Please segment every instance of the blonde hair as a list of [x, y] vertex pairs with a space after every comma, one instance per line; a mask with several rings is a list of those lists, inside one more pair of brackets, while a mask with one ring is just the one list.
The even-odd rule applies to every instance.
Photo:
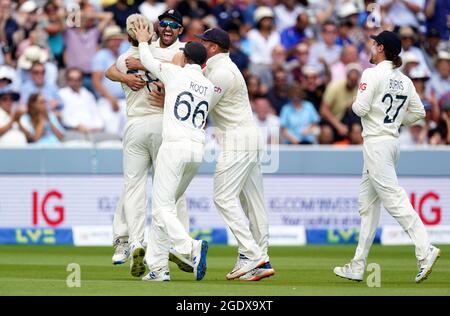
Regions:
[[140, 14], [133, 14], [129, 16], [128, 17], [126, 21], [126, 31], [132, 40], [136, 40], [135, 28], [135, 24], [140, 22], [141, 23], [148, 28], [149, 33], [153, 33], [153, 24], [144, 16]]

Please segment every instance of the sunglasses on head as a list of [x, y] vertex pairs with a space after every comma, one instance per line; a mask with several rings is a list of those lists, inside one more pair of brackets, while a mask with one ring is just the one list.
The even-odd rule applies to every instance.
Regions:
[[160, 27], [165, 28], [168, 26], [172, 29], [178, 29], [182, 27], [178, 22], [172, 21], [163, 20], [159, 22]]

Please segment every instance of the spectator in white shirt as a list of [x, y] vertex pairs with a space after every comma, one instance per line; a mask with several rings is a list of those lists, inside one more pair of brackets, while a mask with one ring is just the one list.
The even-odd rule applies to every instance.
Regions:
[[295, 0], [282, 0], [279, 4], [274, 7], [275, 21], [278, 31], [280, 32], [283, 30], [296, 24], [297, 18], [300, 13], [304, 11], [304, 8]]
[[20, 119], [23, 113], [21, 110], [17, 109], [13, 110], [14, 102], [19, 101], [19, 94], [16, 92], [10, 89], [10, 86], [6, 86], [8, 87], [0, 88], [0, 146], [15, 146], [24, 146], [28, 143], [25, 135], [22, 130], [20, 123]]
[[309, 63], [314, 64], [320, 64], [324, 62], [330, 66], [339, 60], [340, 55], [342, 47], [338, 45], [337, 46], [336, 41], [338, 33], [337, 26], [334, 22], [330, 21], [326, 21], [322, 27], [322, 40], [319, 41], [313, 44], [310, 49], [310, 59]]
[[250, 56], [250, 72], [260, 78], [261, 82], [267, 86], [271, 86], [272, 80], [271, 75], [272, 53], [273, 48], [279, 44], [280, 44], [280, 35], [274, 28], [274, 15], [272, 11], [269, 7], [260, 7], [254, 12], [254, 17], [256, 24], [256, 29], [252, 29], [247, 36], [249, 43], [251, 53]]
[[75, 68], [67, 69], [66, 76], [67, 86], [60, 89], [59, 93], [64, 103], [64, 108], [62, 114], [62, 120], [63, 124], [67, 129], [65, 136], [65, 141], [80, 140], [84, 140], [96, 142], [107, 140], [118, 139], [120, 137], [104, 133], [104, 122], [100, 114], [96, 100], [93, 94], [82, 85], [82, 71]]
[[392, 23], [397, 26], [407, 26], [409, 25], [418, 28], [419, 26], [419, 22], [418, 17], [420, 16], [419, 13], [423, 13], [425, 5], [425, 0], [377, 0], [378, 3], [386, 13], [386, 18]]
[[400, 55], [402, 57], [407, 52], [414, 54], [417, 58], [421, 67], [426, 70], [429, 71], [423, 52], [420, 48], [413, 46], [415, 41], [416, 41], [416, 35], [414, 31], [411, 27], [407, 26], [403, 26], [405, 27], [401, 27], [399, 31], [399, 35], [401, 40], [402, 47], [402, 51]]
[[263, 141], [267, 144], [278, 144], [280, 136], [280, 122], [278, 116], [274, 115], [274, 110], [271, 105], [269, 99], [263, 96], [257, 96], [253, 102], [254, 118], [258, 126], [259, 126]]

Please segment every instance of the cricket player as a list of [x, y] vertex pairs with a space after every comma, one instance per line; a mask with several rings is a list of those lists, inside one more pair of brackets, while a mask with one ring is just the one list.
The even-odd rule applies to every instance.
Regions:
[[[238, 242], [239, 248], [237, 261], [234, 268], [226, 276], [228, 280], [237, 279], [251, 281], [256, 281], [274, 274], [274, 270], [270, 265], [268, 253], [268, 240], [269, 236], [266, 206], [264, 201], [262, 176], [260, 164], [260, 159], [262, 144], [258, 129], [253, 117], [245, 81], [240, 71], [229, 57], [230, 40], [228, 34], [220, 28], [208, 29], [203, 35], [197, 35], [205, 46], [208, 52], [208, 59], [206, 64], [205, 75], [215, 86], [215, 107], [211, 113], [216, 129], [221, 151], [216, 167], [214, 178], [214, 202], [219, 212], [234, 235]], [[241, 202], [242, 209], [237, 201]]]
[[194, 268], [194, 275], [196, 280], [202, 280], [206, 272], [206, 257], [209, 244], [205, 241], [192, 239], [177, 216], [175, 203], [184, 192], [199, 168], [202, 160], [205, 141], [205, 135], [204, 128], [209, 110], [213, 106], [212, 101], [214, 86], [202, 73], [201, 66], [206, 60], [207, 54], [205, 47], [201, 43], [191, 42], [187, 43], [183, 49], [184, 58], [182, 66], [169, 63], [164, 63], [154, 58], [147, 42], [152, 36], [143, 24], [139, 23], [136, 29], [136, 37], [139, 42], [139, 53], [141, 63], [164, 84], [166, 93], [164, 103], [162, 143], [157, 156], [153, 187], [152, 214], [152, 221], [146, 257], [147, 264], [150, 271], [142, 280], [147, 281], [170, 281], [168, 262], [170, 244], [169, 240], [173, 242], [174, 249], [185, 258], [191, 261]]
[[[153, 84], [157, 79], [147, 71], [127, 68], [126, 62], [129, 57], [139, 58], [138, 45], [134, 31], [134, 23], [140, 21], [152, 29], [152, 26], [144, 16], [135, 13], [127, 18], [127, 31], [129, 40], [132, 45], [127, 52], [120, 56], [116, 64], [108, 70], [107, 77], [112, 80], [121, 82], [126, 95], [128, 119], [124, 135], [124, 191], [119, 200], [113, 222], [115, 252], [112, 259], [114, 265], [125, 263], [130, 255], [129, 244], [132, 253], [130, 267], [132, 276], [140, 277], [145, 273], [144, 257], [145, 253], [143, 244], [147, 209], [147, 177], [149, 169], [154, 165], [162, 139], [162, 130], [163, 110], [152, 100], [148, 101], [148, 95], [158, 93]], [[151, 44], [152, 51], [161, 61], [170, 61], [185, 44], [178, 41], [178, 36], [182, 32], [181, 15], [174, 10], [169, 10], [160, 16], [159, 33], [163, 35], [159, 40]], [[177, 202], [178, 215], [186, 230], [189, 231], [189, 219], [184, 195]], [[182, 270], [193, 273], [193, 266], [173, 251], [170, 257]]]
[[368, 254], [374, 238], [379, 221], [381, 203], [398, 222], [415, 244], [415, 251], [418, 262], [419, 271], [414, 280], [418, 283], [426, 279], [431, 272], [433, 266], [440, 255], [440, 250], [430, 244], [426, 230], [418, 215], [413, 208], [404, 189], [399, 186], [396, 174], [395, 167], [399, 158], [399, 129], [401, 125], [409, 125], [425, 117], [424, 107], [415, 89], [411, 80], [398, 69], [403, 64], [399, 55], [401, 51], [401, 42], [394, 32], [384, 31], [376, 36], [370, 36], [374, 41], [372, 46], [370, 62], [377, 66], [367, 69], [363, 72], [357, 95], [352, 107], [353, 111], [360, 117], [362, 122], [364, 143], [363, 148], [364, 166], [359, 196], [359, 210], [361, 221], [359, 240], [355, 255], [351, 262], [341, 267], [334, 268], [334, 273], [338, 276], [357, 281], [362, 281]]

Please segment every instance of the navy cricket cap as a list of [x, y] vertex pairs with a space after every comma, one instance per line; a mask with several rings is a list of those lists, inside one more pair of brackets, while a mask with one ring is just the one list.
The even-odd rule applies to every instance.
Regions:
[[191, 41], [191, 42], [186, 43], [185, 47], [184, 48], [180, 48], [188, 58], [189, 58], [194, 62], [199, 65], [203, 65], [206, 61], [207, 59], [207, 51], [204, 45], [200, 43]]
[[199, 35], [194, 35], [198, 38], [202, 40], [212, 42], [216, 44], [220, 47], [226, 50], [230, 49], [230, 39], [228, 33], [226, 32], [222, 29], [218, 28], [213, 28], [205, 31], [203, 34]]
[[393, 32], [388, 31], [384, 31], [376, 35], [371, 35], [370, 38], [374, 39], [377, 43], [382, 45], [384, 46], [384, 50], [389, 52], [396, 56], [400, 54], [402, 48], [400, 39], [398, 35]]
[[165, 18], [170, 18], [174, 20], [180, 24], [182, 27], [183, 25], [183, 20], [182, 16], [179, 11], [178, 11], [174, 9], [169, 9], [171, 10], [168, 10], [162, 14], [158, 16], [158, 20], [160, 21], [164, 19]]

